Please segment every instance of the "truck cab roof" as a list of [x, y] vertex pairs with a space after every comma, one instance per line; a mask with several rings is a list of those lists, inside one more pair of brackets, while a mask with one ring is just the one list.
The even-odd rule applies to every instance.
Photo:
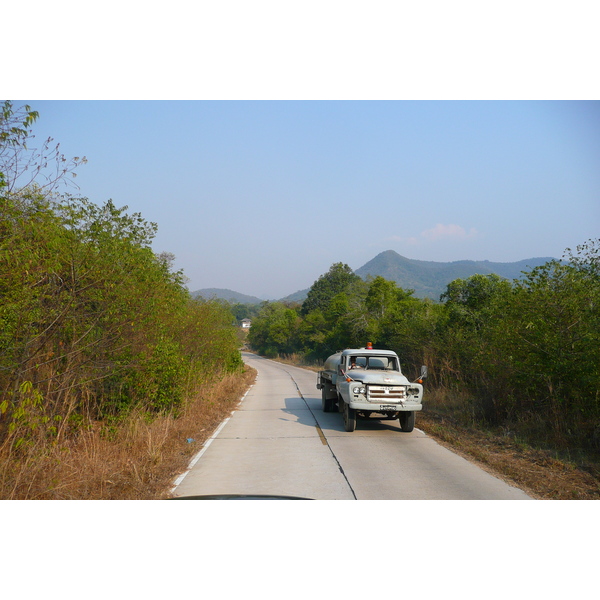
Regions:
[[341, 355], [344, 356], [354, 355], [367, 356], [373, 355], [374, 356], [387, 356], [396, 357], [397, 355], [394, 351], [381, 349], [375, 349], [359, 348], [357, 349], [346, 349], [341, 352]]

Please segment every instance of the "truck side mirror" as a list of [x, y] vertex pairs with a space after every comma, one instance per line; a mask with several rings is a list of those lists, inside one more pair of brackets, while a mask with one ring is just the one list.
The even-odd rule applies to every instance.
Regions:
[[420, 379], [423, 379], [427, 377], [428, 373], [428, 369], [426, 365], [423, 365], [421, 368], [421, 372]]

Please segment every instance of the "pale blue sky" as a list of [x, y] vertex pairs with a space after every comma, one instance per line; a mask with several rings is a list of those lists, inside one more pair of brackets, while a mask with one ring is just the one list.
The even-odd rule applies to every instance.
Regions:
[[444, 262], [465, 259], [509, 262], [537, 256], [561, 257], [563, 251], [600, 235], [600, 102], [508, 101], [62, 101], [14, 100], [16, 106], [27, 102], [41, 115], [34, 129], [37, 143], [51, 135], [67, 157], [86, 155], [88, 163], [78, 169], [79, 193], [99, 204], [110, 198], [160, 226], [153, 250], [172, 252], [189, 279], [189, 289], [221, 287], [267, 298], [279, 298], [309, 286], [335, 262], [346, 262], [355, 270], [382, 251], [392, 249], [409, 258]]

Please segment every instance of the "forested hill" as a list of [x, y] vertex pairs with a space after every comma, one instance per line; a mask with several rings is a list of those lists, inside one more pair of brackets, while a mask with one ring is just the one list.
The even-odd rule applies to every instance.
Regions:
[[249, 304], [259, 304], [263, 302], [263, 300], [257, 297], [247, 295], [227, 289], [213, 288], [207, 288], [190, 293], [194, 297], [201, 297], [207, 299], [222, 299], [232, 303]]
[[446, 288], [447, 284], [459, 278], [464, 279], [476, 274], [487, 275], [492, 273], [511, 280], [520, 278], [523, 271], [528, 271], [535, 267], [542, 265], [553, 259], [548, 257], [540, 258], [532, 258], [510, 263], [499, 263], [487, 261], [474, 261], [466, 260], [451, 262], [420, 261], [403, 257], [391, 249], [380, 254], [354, 272], [362, 278], [381, 276], [385, 279], [396, 282], [398, 286], [404, 289], [415, 289], [414, 296], [420, 298], [431, 298], [437, 301]]

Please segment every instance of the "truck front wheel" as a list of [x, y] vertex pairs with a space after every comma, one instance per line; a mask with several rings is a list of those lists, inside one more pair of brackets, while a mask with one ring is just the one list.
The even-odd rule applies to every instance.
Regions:
[[340, 399], [340, 402], [343, 403], [343, 416], [345, 431], [348, 432], [353, 432], [356, 427], [356, 413], [355, 409], [350, 408], [349, 404], [342, 399]]
[[414, 428], [415, 424], [415, 411], [404, 411], [400, 413], [399, 419], [402, 432], [412, 432]]

